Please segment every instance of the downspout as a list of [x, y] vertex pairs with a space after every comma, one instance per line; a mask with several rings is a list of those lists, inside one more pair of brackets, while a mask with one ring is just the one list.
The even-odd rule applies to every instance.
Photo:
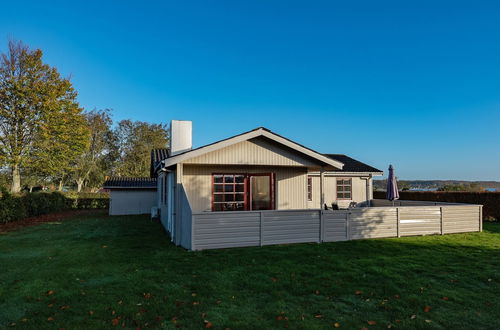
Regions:
[[372, 174], [369, 174], [369, 176], [365, 178], [364, 177], [360, 178], [366, 181], [366, 196], [367, 206], [371, 207], [371, 198], [372, 200], [371, 191], [371, 184], [373, 176]]
[[324, 191], [324, 167], [321, 167], [320, 174], [320, 200], [321, 206], [320, 204], [320, 209], [323, 210], [325, 202]]

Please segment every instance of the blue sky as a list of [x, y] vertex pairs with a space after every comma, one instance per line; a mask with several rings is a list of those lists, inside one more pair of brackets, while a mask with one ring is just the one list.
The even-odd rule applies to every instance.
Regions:
[[321, 152], [344, 153], [384, 170], [392, 163], [401, 179], [445, 179], [500, 180], [500, 3], [477, 1], [420, 1], [416, 2], [356, 1], [349, 2], [321, 1], [140, 1], [134, 2], [52, 1], [50, 5], [37, 1], [10, 2], [2, 3], [0, 14], [0, 51], [4, 53], [8, 39], [22, 40], [34, 48], [42, 48], [46, 62], [58, 68], [63, 75], [71, 75], [73, 84], [77, 88], [81, 105], [87, 109], [112, 107], [115, 121], [128, 118], [151, 122], [167, 122], [172, 119], [193, 120], [195, 146], [203, 145], [262, 125]]

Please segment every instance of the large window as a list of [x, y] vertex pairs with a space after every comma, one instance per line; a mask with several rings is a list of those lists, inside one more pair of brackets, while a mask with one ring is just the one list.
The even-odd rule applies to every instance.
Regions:
[[313, 197], [313, 193], [312, 178], [313, 177], [309, 176], [307, 178], [307, 195], [308, 201], [312, 201]]
[[212, 178], [213, 182], [212, 187], [212, 211], [231, 211], [254, 210], [265, 210], [274, 209], [274, 175], [270, 173], [266, 174], [248, 174], [213, 174]]
[[213, 205], [212, 207], [213, 211], [231, 211], [244, 210], [246, 203], [246, 184], [245, 175], [241, 174], [218, 174], [213, 176]]
[[352, 199], [352, 180], [350, 179], [346, 179], [338, 178], [337, 181], [337, 199]]

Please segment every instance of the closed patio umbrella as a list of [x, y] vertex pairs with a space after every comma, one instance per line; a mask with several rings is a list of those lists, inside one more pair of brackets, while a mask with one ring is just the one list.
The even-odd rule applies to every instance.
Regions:
[[393, 202], [393, 206], [394, 204], [394, 200], [400, 199], [399, 198], [399, 193], [397, 185], [397, 181], [395, 176], [394, 173], [394, 169], [392, 165], [390, 165], [389, 168], [389, 172], [387, 182], [387, 186], [386, 199], [387, 199]]

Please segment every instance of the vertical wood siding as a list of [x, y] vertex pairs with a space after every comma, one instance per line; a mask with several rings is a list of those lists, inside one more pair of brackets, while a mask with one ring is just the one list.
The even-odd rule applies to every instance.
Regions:
[[276, 207], [278, 210], [289, 209], [307, 209], [307, 168], [295, 167], [246, 166], [242, 165], [204, 165], [184, 164], [184, 172], [183, 180], [184, 186], [194, 212], [205, 211], [211, 211], [212, 193], [212, 173], [276, 173]]
[[[366, 186], [366, 180], [364, 180], [359, 177], [346, 176], [341, 178], [346, 178], [352, 180], [352, 198], [349, 200], [337, 200], [337, 190], [336, 186], [337, 182], [337, 177], [325, 176], [325, 187], [324, 185], [325, 203], [330, 207], [334, 203], [338, 204], [341, 208], [347, 208], [351, 202], [362, 203], [367, 201]], [[308, 208], [320, 208], [320, 180], [319, 176], [312, 176], [313, 184], [313, 199], [307, 203]]]
[[260, 137], [238, 143], [188, 160], [184, 163], [195, 164], [212, 164], [245, 165], [259, 165], [282, 166], [318, 166], [318, 163], [301, 154], [262, 137]]

